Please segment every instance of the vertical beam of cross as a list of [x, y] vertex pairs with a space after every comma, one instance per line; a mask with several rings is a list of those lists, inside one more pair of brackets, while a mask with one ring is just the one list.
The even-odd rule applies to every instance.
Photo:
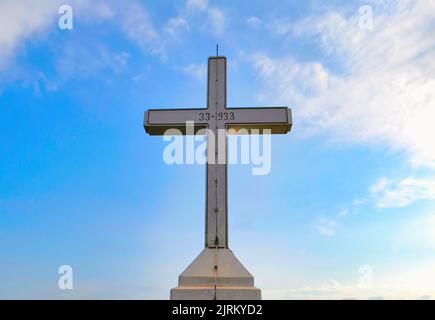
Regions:
[[207, 108], [185, 109], [170, 109], [150, 110], [145, 113], [144, 126], [147, 133], [151, 135], [164, 135], [167, 129], [178, 129], [181, 134], [190, 134], [186, 127], [188, 122], [193, 122], [194, 128], [194, 134], [200, 134], [199, 129], [207, 128], [207, 154], [206, 177], [206, 218], [205, 247], [210, 248], [228, 248], [228, 221], [227, 198], [227, 145], [226, 130], [231, 129], [236, 132], [251, 133], [254, 129], [263, 134], [266, 128], [271, 134], [286, 134], [291, 130], [292, 124], [291, 110], [286, 107], [242, 108], [227, 108], [226, 75], [227, 62], [225, 57], [218, 56], [208, 58], [208, 89]]
[[[227, 185], [226, 137], [219, 139], [219, 129], [225, 130], [226, 124], [223, 118], [219, 118], [218, 114], [226, 111], [226, 58], [222, 57], [209, 58], [208, 69], [208, 105], [207, 109], [210, 118], [208, 126], [208, 147], [207, 145], [208, 158], [206, 172], [206, 247], [213, 247], [228, 248]], [[214, 155], [209, 153], [214, 151]]]

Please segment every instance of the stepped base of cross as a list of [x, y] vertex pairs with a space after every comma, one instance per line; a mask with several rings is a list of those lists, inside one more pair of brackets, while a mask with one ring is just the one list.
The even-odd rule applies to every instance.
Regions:
[[254, 287], [254, 279], [247, 269], [243, 266], [230, 249], [222, 248], [217, 249], [209, 248], [205, 248], [200, 254], [186, 269], [179, 277], [179, 282], [178, 287], [172, 289], [170, 295], [171, 300], [261, 300], [261, 292], [259, 288]]

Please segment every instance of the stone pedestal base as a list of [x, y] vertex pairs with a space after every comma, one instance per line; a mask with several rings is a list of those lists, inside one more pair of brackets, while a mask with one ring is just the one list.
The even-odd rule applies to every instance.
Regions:
[[170, 296], [171, 300], [261, 300], [261, 291], [254, 287], [254, 281], [253, 277], [243, 265], [239, 261], [230, 249], [218, 249], [206, 248], [201, 253], [187, 268], [179, 277], [179, 286], [171, 290]]

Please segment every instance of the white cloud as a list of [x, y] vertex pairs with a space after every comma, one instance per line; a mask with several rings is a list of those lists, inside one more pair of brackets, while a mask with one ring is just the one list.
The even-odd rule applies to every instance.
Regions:
[[185, 18], [181, 17], [175, 17], [170, 19], [164, 29], [164, 31], [168, 34], [173, 37], [177, 36], [180, 32], [187, 31], [191, 30], [190, 29], [189, 25]]
[[246, 18], [246, 22], [250, 27], [257, 28], [261, 26], [262, 26], [263, 22], [259, 18], [255, 16], [252, 16], [247, 19]]
[[11, 0], [2, 0], [0, 3], [0, 70], [10, 64], [16, 51], [20, 49], [26, 40], [35, 36], [40, 35], [43, 30], [47, 29], [50, 25], [54, 28], [57, 28], [53, 23], [58, 16], [59, 1], [53, 0], [40, 1], [36, 6], [34, 1], [30, 0], [23, 0], [19, 1]]
[[[57, 22], [60, 16], [58, 9], [64, 3], [60, 0], [51, 0], [43, 1], [37, 4], [33, 1], [25, 0], [21, 1], [0, 1], [0, 70], [2, 70], [0, 81], [5, 82], [20, 81], [25, 88], [32, 88], [37, 95], [43, 90], [54, 91], [66, 80], [72, 78], [92, 76], [99, 72], [106, 70], [116, 73], [122, 72], [128, 61], [130, 55], [126, 52], [113, 52], [102, 45], [97, 44], [86, 47], [76, 42], [66, 42], [61, 44], [62, 48], [56, 47], [54, 62], [58, 74], [49, 76], [42, 71], [32, 67], [23, 67], [15, 62], [15, 57], [24, 50], [27, 42], [43, 40], [47, 35], [58, 30]], [[114, 6], [115, 2], [110, 2], [82, 0], [77, 0], [72, 4], [74, 18], [86, 23], [93, 23], [114, 18], [116, 13], [121, 14]]]
[[194, 9], [205, 10], [208, 8], [208, 1], [206, 0], [187, 0], [186, 3], [186, 7], [190, 9]]
[[223, 10], [215, 6], [209, 4], [208, 0], [187, 0], [185, 6], [185, 10], [184, 15], [190, 19], [199, 18], [201, 27], [202, 30], [213, 34], [216, 36], [220, 36], [226, 31], [227, 25], [227, 19], [226, 15]]
[[[181, 17], [170, 18], [161, 32], [156, 28], [146, 8], [138, 0], [116, 1], [103, 1], [77, 0], [72, 3], [74, 18], [84, 23], [90, 24], [110, 21], [119, 27], [125, 35], [147, 53], [164, 57], [166, 47], [170, 40], [175, 38], [182, 29], [188, 29], [188, 23]], [[0, 4], [0, 70], [13, 65], [14, 59], [20, 50], [24, 48], [27, 41], [31, 41], [38, 37], [43, 38], [48, 34], [58, 30], [57, 22], [60, 16], [58, 12], [59, 6], [63, 4], [62, 0], [48, 0], [37, 2], [30, 0], [2, 0]]]
[[384, 144], [395, 150], [407, 151], [413, 164], [435, 166], [435, 127], [432, 122], [435, 117], [435, 40], [433, 36], [435, 32], [435, 2], [431, 1], [408, 2], [398, 1], [394, 4], [385, 8], [375, 7], [375, 21], [373, 30], [361, 30], [358, 25], [359, 15], [357, 9], [354, 15], [349, 16], [336, 12], [310, 17], [286, 29], [281, 29], [283, 35], [291, 31], [293, 35], [316, 40], [324, 54], [334, 57], [341, 65], [341, 73], [333, 72], [322, 63], [317, 61], [301, 63], [290, 57], [275, 58], [262, 54], [252, 55], [252, 63], [265, 84], [265, 90], [258, 97], [277, 103], [287, 102], [294, 106], [295, 120], [300, 131], [303, 127], [309, 133], [318, 132], [327, 133], [340, 140], [354, 143], [375, 144]]
[[274, 91], [279, 93], [283, 99], [288, 100], [287, 96], [298, 99], [298, 100], [325, 92], [331, 80], [330, 75], [321, 63], [316, 62], [310, 63], [297, 63], [293, 58], [273, 59], [264, 54], [259, 53], [252, 56], [253, 67], [259, 72], [262, 79], [268, 84], [274, 87]]
[[[56, 67], [59, 75], [63, 80], [73, 78], [84, 78], [96, 75], [106, 70], [115, 73], [119, 73], [123, 71], [127, 65], [130, 55], [126, 52], [113, 52], [105, 47], [100, 45], [90, 46], [79, 46], [76, 44], [72, 45], [68, 45], [64, 50], [64, 53], [61, 58], [57, 60]], [[86, 60], [86, 64], [82, 63]]]
[[267, 25], [267, 28], [277, 35], [285, 35], [292, 31], [294, 27], [294, 23], [292, 23], [288, 18], [284, 18], [282, 19], [278, 19]]
[[[0, 70], [11, 65], [18, 51], [23, 49], [26, 41], [43, 38], [48, 33], [56, 31], [58, 27], [57, 23], [60, 16], [58, 11], [60, 6], [65, 2], [61, 0], [47, 0], [36, 2], [32, 0], [22, 0], [18, 1], [12, 0], [2, 0], [0, 3]], [[114, 18], [114, 9], [107, 3], [100, 1], [80, 0], [76, 0], [72, 5], [74, 17], [80, 16], [84, 21], [93, 22]]]
[[[87, 23], [100, 22], [107, 21], [113, 19], [116, 15], [117, 10], [114, 6], [115, 2], [111, 0], [75, 0], [71, 5], [74, 11], [74, 16], [82, 22], [83, 21]], [[66, 1], [60, 1], [62, 4]]]
[[182, 68], [183, 73], [185, 73], [185, 74], [193, 77], [201, 81], [206, 79], [207, 71], [207, 66], [204, 64], [190, 64]]
[[123, 4], [122, 9], [119, 14], [121, 19], [120, 22], [122, 29], [129, 38], [136, 43], [139, 47], [145, 51], [153, 54], [162, 55], [164, 54], [164, 47], [159, 34], [155, 28], [148, 12], [139, 2], [134, 1], [130, 1]]
[[[179, 14], [171, 18], [159, 28], [155, 26], [149, 13], [142, 3], [137, 0], [118, 1], [114, 0], [105, 1], [77, 0], [71, 4], [74, 11], [74, 19], [78, 19], [82, 23], [90, 24], [104, 22], [109, 22], [119, 27], [127, 37], [147, 53], [159, 56], [164, 59], [171, 44], [180, 41], [182, 33], [191, 31], [191, 25], [202, 31], [218, 36], [226, 30], [226, 16], [224, 11], [204, 0], [188, 0], [182, 7]], [[14, 62], [15, 58], [20, 51], [25, 49], [26, 42], [33, 40], [37, 37], [43, 38], [49, 33], [57, 31], [57, 23], [59, 16], [58, 9], [63, 2], [59, 0], [47, 0], [36, 3], [31, 0], [2, 0], [0, 4], [0, 70], [11, 67], [15, 67]], [[14, 70], [9, 69], [9, 75], [2, 73], [2, 81], [9, 81], [5, 78], [17, 78], [11, 73], [21, 73]], [[196, 73], [198, 75], [200, 71], [198, 69]]]
[[323, 217], [321, 217], [316, 225], [316, 229], [321, 235], [331, 237], [329, 236], [334, 236], [339, 225], [338, 225], [337, 221]]
[[370, 189], [370, 193], [375, 194], [380, 192], [384, 190], [391, 182], [391, 180], [385, 177], [383, 177], [381, 178], [368, 189]]
[[[195, 27], [199, 30], [207, 32], [217, 36], [221, 35], [226, 30], [227, 20], [226, 16], [223, 10], [211, 4], [206, 0], [187, 0], [182, 7], [178, 14], [170, 18], [160, 28], [156, 27], [149, 13], [141, 2], [134, 0], [109, 2], [108, 8], [103, 8], [99, 11], [105, 12], [117, 23], [119, 23], [125, 34], [141, 48], [146, 52], [165, 58], [169, 47], [175, 42], [179, 42], [183, 33], [192, 31]], [[116, 14], [110, 15], [113, 11]]]
[[337, 218], [341, 218], [347, 216], [349, 213], [349, 209], [345, 208], [346, 209], [343, 209], [339, 212], [337, 216], [339, 217]]
[[386, 178], [382, 178], [370, 187], [370, 193], [375, 202], [377, 207], [382, 208], [402, 207], [407, 206], [419, 200], [435, 200], [435, 179], [428, 178], [422, 179], [413, 178], [406, 178], [399, 181], [393, 181]]

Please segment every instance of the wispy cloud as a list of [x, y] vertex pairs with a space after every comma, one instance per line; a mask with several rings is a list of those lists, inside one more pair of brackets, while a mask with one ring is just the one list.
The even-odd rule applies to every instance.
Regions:
[[[35, 43], [44, 41], [50, 34], [58, 31], [59, 7], [64, 3], [60, 0], [51, 0], [43, 1], [37, 4], [33, 1], [28, 0], [18, 1], [11, 1], [7, 0], [0, 3], [0, 68], [1, 72], [0, 80], [2, 84], [16, 81], [20, 81], [25, 88], [32, 88], [34, 93], [38, 95], [45, 91], [56, 91], [64, 80], [76, 77], [86, 77], [107, 68], [117, 73], [126, 65], [129, 55], [125, 52], [113, 53], [102, 45], [96, 45], [89, 48], [73, 41], [63, 43], [61, 48], [53, 45], [54, 55], [53, 64], [58, 74], [49, 76], [46, 71], [40, 70], [35, 66], [20, 65], [15, 62], [16, 58], [20, 53], [25, 52], [27, 42]], [[78, 19], [84, 23], [94, 23], [113, 18], [115, 10], [110, 6], [111, 2], [106, 3], [101, 1], [79, 0], [73, 3], [74, 19]]]
[[362, 197], [354, 199], [348, 208], [343, 209], [338, 215], [339, 218], [346, 216], [350, 213], [356, 213], [361, 207], [366, 206], [375, 207], [380, 209], [397, 208], [405, 207], [424, 200], [435, 201], [435, 179], [433, 176], [421, 177], [411, 177], [396, 179], [384, 177], [380, 178], [369, 187], [367, 193]]
[[[144, 4], [137, 0], [115, 1], [116, 0], [104, 1], [79, 0], [72, 4], [75, 19], [79, 19], [82, 23], [91, 24], [103, 22], [111, 23], [121, 29], [124, 35], [145, 52], [165, 59], [172, 44], [180, 42], [183, 34], [194, 30], [220, 36], [227, 28], [227, 16], [223, 10], [205, 0], [189, 0], [185, 1], [178, 13], [157, 26]], [[60, 0], [46, 0], [35, 5], [35, 1], [27, 0], [18, 1], [8, 0], [0, 1], [0, 70], [12, 65], [15, 57], [20, 49], [24, 48], [27, 41], [37, 36], [44, 37], [57, 30], [57, 22], [59, 17], [58, 8], [64, 3]]]
[[[89, 47], [75, 45], [69, 45], [65, 48], [61, 59], [56, 62], [56, 68], [60, 78], [63, 80], [74, 78], [85, 78], [99, 74], [107, 70], [113, 73], [120, 73], [126, 68], [130, 55], [126, 52], [113, 52], [107, 48], [101, 45], [97, 45]], [[86, 60], [86, 64], [82, 63]]]
[[54, 21], [52, 17], [57, 13], [58, 7], [57, 5], [59, 1], [53, 0], [44, 1], [35, 6], [34, 1], [28, 0], [17, 1], [11, 0], [5, 0], [0, 2], [0, 70], [10, 64], [16, 51], [21, 48], [24, 42], [32, 36], [39, 35]]
[[186, 19], [182, 17], [174, 17], [170, 19], [169, 20], [164, 28], [164, 32], [173, 37], [175, 37], [184, 31], [189, 31], [190, 27]]
[[185, 6], [185, 14], [191, 19], [200, 18], [200, 24], [202, 30], [213, 34], [216, 36], [222, 35], [225, 31], [227, 27], [227, 17], [224, 11], [216, 6], [212, 5], [206, 0], [187, 0]]
[[316, 225], [316, 229], [321, 235], [330, 237], [335, 235], [338, 227], [339, 225], [337, 221], [333, 219], [331, 219], [324, 217], [320, 217]]
[[247, 17], [246, 22], [250, 27], [257, 28], [261, 27], [263, 25], [263, 21], [259, 18], [255, 16], [252, 16], [248, 18]]
[[[12, 64], [16, 55], [19, 51], [24, 49], [26, 42], [30, 40], [41, 39], [58, 29], [57, 23], [60, 16], [58, 11], [60, 6], [65, 2], [61, 0], [45, 0], [37, 3], [31, 0], [22, 0], [18, 1], [10, 0], [4, 0], [0, 2], [0, 70]], [[72, 5], [74, 14], [88, 23], [92, 23], [110, 19], [115, 16], [114, 2], [109, 2], [85, 0], [74, 1]]]
[[204, 64], [190, 64], [182, 68], [183, 73], [187, 75], [195, 78], [199, 80], [204, 80], [206, 79], [207, 71], [207, 66]]
[[421, 200], [435, 200], [435, 179], [426, 178], [424, 179], [419, 179], [410, 177], [398, 181], [394, 181], [387, 178], [382, 178], [370, 187], [370, 195], [374, 200], [377, 207], [382, 208], [402, 207], [407, 206]]
[[358, 7], [355, 8], [354, 14], [348, 15], [338, 12], [331, 12], [317, 16], [313, 16], [280, 30], [283, 35], [291, 32], [293, 36], [314, 40], [325, 55], [331, 56], [341, 63], [342, 73], [334, 72], [320, 61], [299, 62], [292, 57], [274, 57], [264, 54], [253, 55], [251, 63], [265, 84], [265, 89], [258, 97], [279, 102], [287, 101], [294, 106], [295, 119], [299, 119], [300, 128], [305, 127], [307, 132], [326, 132], [337, 139], [354, 143], [375, 144], [384, 144], [395, 150], [403, 150], [408, 153], [413, 164], [435, 166], [435, 145], [432, 138], [435, 134], [435, 126], [431, 123], [435, 116], [435, 64], [435, 37], [429, 36], [435, 32], [435, 2], [412, 2], [394, 1], [395, 6], [375, 7], [374, 28], [370, 30], [360, 29]]
[[119, 12], [121, 26], [127, 37], [133, 41], [145, 51], [153, 54], [162, 55], [164, 54], [164, 47], [159, 34], [154, 25], [148, 12], [143, 5], [135, 1], [127, 1]]

